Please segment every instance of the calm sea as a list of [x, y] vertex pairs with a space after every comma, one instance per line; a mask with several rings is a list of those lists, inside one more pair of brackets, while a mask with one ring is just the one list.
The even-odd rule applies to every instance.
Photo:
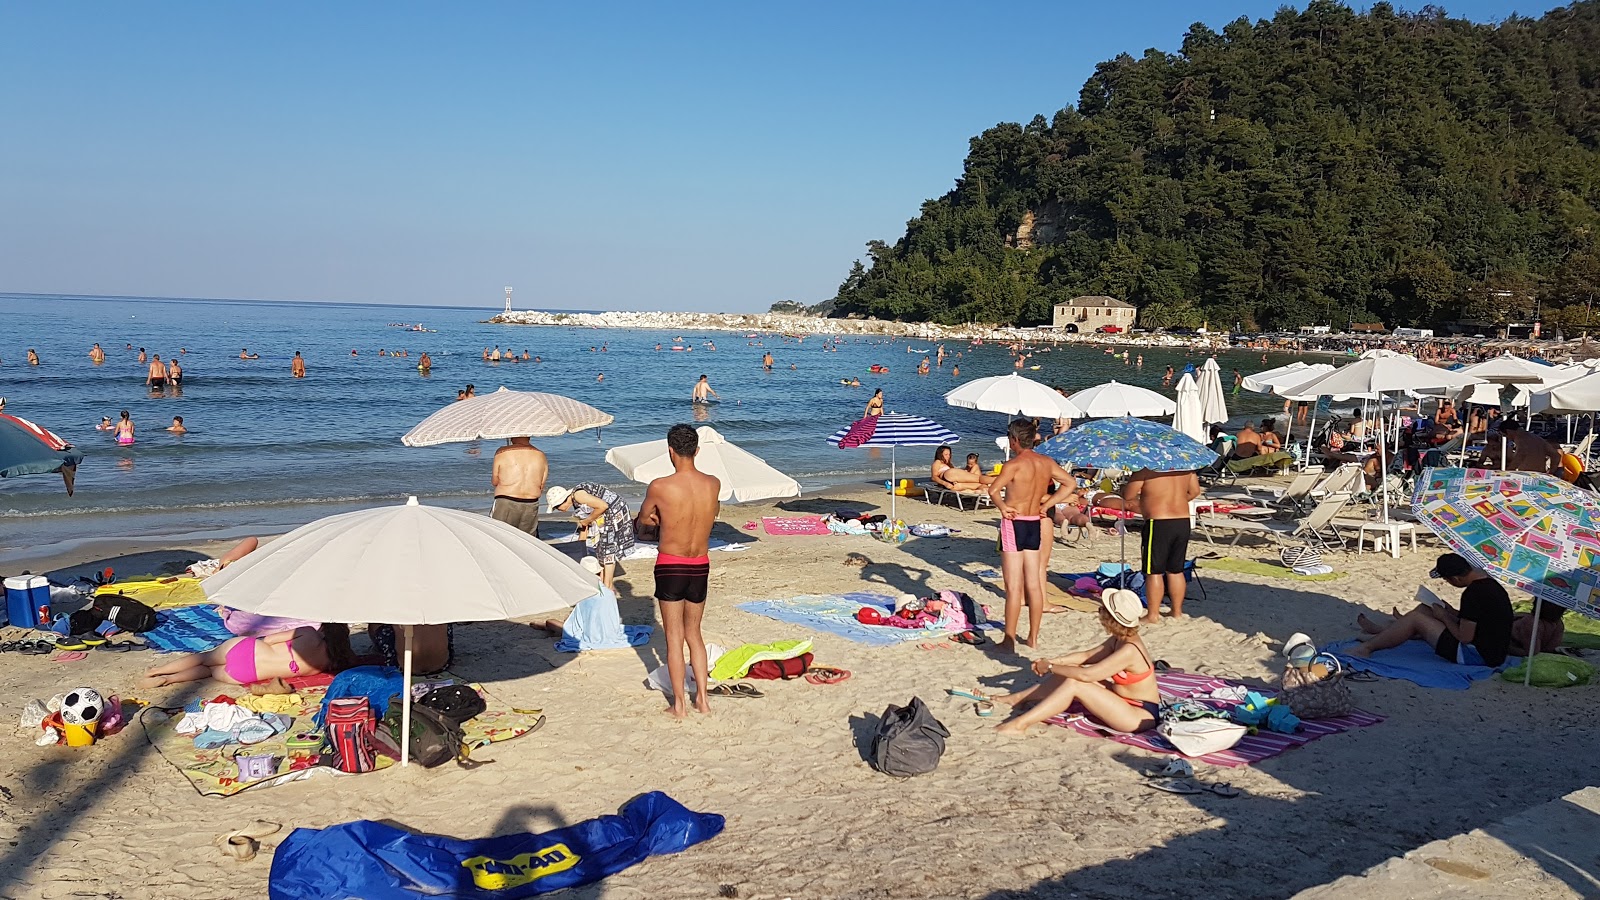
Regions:
[[[682, 334], [695, 352], [654, 351], [676, 336], [670, 332], [482, 325], [496, 309], [157, 299], [81, 299], [11, 295], [0, 298], [10, 323], [0, 344], [0, 391], [11, 412], [50, 427], [88, 453], [70, 499], [55, 475], [0, 480], [0, 560], [68, 548], [84, 541], [150, 537], [169, 541], [281, 531], [326, 515], [418, 495], [434, 503], [486, 510], [492, 442], [415, 450], [400, 445], [401, 435], [472, 382], [481, 394], [502, 386], [567, 394], [614, 414], [611, 428], [538, 441], [551, 458], [552, 484], [594, 479], [635, 497], [643, 494], [602, 461], [607, 447], [660, 438], [675, 421], [704, 423], [798, 479], [807, 490], [887, 476], [890, 460], [879, 452], [834, 450], [823, 441], [831, 431], [859, 416], [873, 387], [884, 387], [890, 410], [929, 416], [962, 434], [961, 451], [978, 450], [986, 463], [1000, 458], [992, 437], [1003, 432], [1004, 416], [947, 407], [941, 395], [959, 382], [945, 370], [918, 377], [914, 368], [929, 342], [862, 338], [825, 353], [821, 336], [802, 341], [719, 332]], [[1058, 347], [1035, 355], [1029, 377], [1075, 389], [1114, 379], [1159, 389], [1165, 366], [1203, 361], [1180, 352], [1146, 349], [1142, 369], [1088, 347]], [[150, 395], [136, 356], [140, 346], [165, 358], [178, 354], [186, 374], [181, 394]], [[1011, 371], [1004, 347], [951, 345], [946, 350], [961, 353], [961, 380]], [[136, 444], [121, 448], [95, 425], [128, 409], [139, 430]], [[496, 345], [540, 355], [544, 362], [489, 365], [479, 360], [483, 347]], [[691, 408], [689, 390], [703, 372], [724, 401], [707, 409]], [[1244, 392], [1231, 408], [1240, 416], [1274, 411], [1281, 404]], [[1258, 353], [1219, 356], [1226, 382], [1235, 366], [1249, 372], [1264, 368]], [[900, 466], [921, 472], [931, 452], [918, 447], [898, 454]], [[291, 379], [289, 359], [299, 349], [308, 362], [309, 378]], [[426, 349], [436, 361], [430, 378], [419, 375], [415, 358]], [[175, 437], [164, 430], [174, 415], [182, 415], [191, 433]], [[104, 365], [92, 365], [86, 354], [96, 341], [107, 351]], [[760, 369], [764, 349], [778, 360], [771, 374]], [[395, 322], [423, 323], [431, 334], [391, 326]], [[44, 364], [26, 366], [26, 349], [37, 349]], [[379, 357], [378, 350], [409, 350], [410, 358]], [[241, 347], [261, 355], [258, 361], [239, 361]], [[888, 375], [868, 374], [874, 362], [892, 367]], [[860, 389], [838, 384], [851, 374], [862, 380]]]

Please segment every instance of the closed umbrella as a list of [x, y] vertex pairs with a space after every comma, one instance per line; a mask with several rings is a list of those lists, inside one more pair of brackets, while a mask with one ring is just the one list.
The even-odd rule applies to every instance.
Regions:
[[76, 468], [85, 456], [69, 443], [54, 433], [20, 417], [0, 413], [0, 478], [61, 472], [69, 497], [74, 493]]
[[[261, 615], [339, 623], [381, 622], [405, 627], [403, 735], [409, 735], [412, 630], [414, 626], [521, 618], [569, 607], [600, 592], [599, 582], [568, 557], [510, 525], [473, 513], [418, 504], [414, 496], [404, 505], [361, 510], [316, 520], [268, 543], [201, 583], [210, 601]], [[408, 740], [401, 740], [402, 764], [408, 763]]]
[[1176, 387], [1176, 410], [1172, 422], [1172, 428], [1204, 444], [1207, 436], [1206, 426], [1202, 419], [1202, 413], [1198, 387], [1193, 377], [1186, 372], [1179, 381]]
[[550, 393], [513, 391], [503, 387], [494, 392], [451, 404], [430, 415], [401, 438], [408, 447], [425, 447], [446, 443], [517, 437], [550, 437], [612, 424], [613, 416], [578, 400]]
[[[727, 441], [719, 432], [708, 426], [696, 428], [699, 439], [699, 448], [695, 458], [696, 469], [720, 479], [720, 501], [747, 502], [770, 498], [798, 496], [802, 491], [797, 481], [772, 467], [759, 457]], [[647, 484], [655, 479], [673, 474], [666, 439], [615, 447], [607, 451], [605, 460], [633, 481]]]
[[829, 436], [828, 443], [843, 449], [862, 447], [889, 447], [891, 457], [891, 518], [895, 518], [896, 500], [894, 489], [898, 487], [896, 480], [895, 448], [899, 446], [937, 446], [959, 442], [959, 435], [931, 420], [923, 417], [896, 413], [885, 414], [863, 418]]
[[1226, 422], [1229, 417], [1226, 405], [1224, 392], [1220, 377], [1220, 369], [1214, 357], [1209, 357], [1201, 367], [1198, 382], [1202, 412], [1202, 419], [1205, 424], [1221, 424]]
[[1171, 400], [1153, 391], [1143, 388], [1113, 381], [1079, 391], [1069, 397], [1073, 404], [1083, 410], [1084, 416], [1092, 418], [1104, 418], [1130, 416], [1170, 416], [1176, 412], [1176, 404]]

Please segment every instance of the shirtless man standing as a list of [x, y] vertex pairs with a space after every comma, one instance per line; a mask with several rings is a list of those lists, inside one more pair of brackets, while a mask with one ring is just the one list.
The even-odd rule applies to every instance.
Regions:
[[100, 344], [95, 343], [89, 353], [89, 357], [94, 364], [98, 365], [104, 362], [105, 358], [105, 354]]
[[715, 390], [710, 388], [707, 375], [702, 374], [693, 389], [692, 396], [692, 403], [703, 404], [708, 402], [710, 397], [717, 397], [720, 399]]
[[152, 391], [159, 391], [165, 388], [167, 380], [167, 371], [160, 358], [159, 354], [154, 354], [150, 359], [147, 375], [146, 384]]
[[548, 464], [546, 455], [531, 444], [529, 437], [514, 437], [495, 452], [491, 479], [494, 495], [491, 517], [536, 537], [540, 499], [545, 489], [548, 476]]
[[[1043, 543], [1042, 511], [1066, 500], [1077, 486], [1074, 477], [1054, 461], [1033, 451], [1037, 438], [1037, 426], [1027, 417], [1012, 420], [1008, 430], [1011, 456], [988, 488], [994, 504], [1003, 517], [1000, 525], [1002, 569], [1006, 597], [1004, 638], [998, 647], [1002, 652], [1015, 653], [1018, 622], [1023, 602], [1029, 607], [1030, 634], [1024, 642], [1029, 647], [1037, 647], [1045, 603], [1044, 570], [1040, 560]], [[1047, 491], [1052, 480], [1061, 486], [1053, 495]]]
[[763, 367], [765, 371], [770, 372], [774, 364], [774, 360], [769, 351], [764, 353], [763, 358]]
[[[1514, 420], [1507, 420], [1500, 425], [1499, 430], [1505, 448], [1506, 470], [1545, 473], [1561, 471], [1561, 449], [1541, 437], [1523, 430], [1520, 423]], [[1486, 450], [1485, 460], [1491, 467], [1499, 463], [1499, 454]]]
[[1162, 597], [1169, 598], [1174, 619], [1181, 617], [1185, 590], [1184, 570], [1190, 533], [1190, 517], [1189, 502], [1201, 494], [1201, 487], [1195, 471], [1161, 472], [1142, 469], [1134, 473], [1121, 492], [1126, 509], [1142, 514], [1145, 519], [1141, 539], [1141, 570], [1146, 576], [1147, 609], [1143, 621], [1148, 624], [1159, 622]]
[[641, 538], [648, 539], [654, 534], [659, 540], [659, 553], [654, 567], [655, 597], [659, 601], [667, 645], [667, 663], [673, 695], [669, 713], [682, 720], [687, 712], [685, 645], [697, 679], [696, 711], [710, 713], [707, 695], [710, 669], [701, 629], [709, 572], [708, 544], [711, 530], [719, 511], [720, 480], [695, 469], [695, 459], [698, 449], [698, 434], [690, 425], [678, 424], [668, 430], [667, 443], [675, 474], [655, 479], [650, 484], [634, 525]]
[[291, 373], [293, 378], [304, 378], [306, 375], [306, 367], [300, 351], [296, 351], [291, 362]]

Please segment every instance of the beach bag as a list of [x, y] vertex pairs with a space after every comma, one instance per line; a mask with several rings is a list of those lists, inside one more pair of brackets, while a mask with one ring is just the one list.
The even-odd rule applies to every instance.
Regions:
[[1298, 717], [1305, 720], [1332, 718], [1347, 715], [1355, 708], [1351, 690], [1345, 681], [1342, 667], [1337, 658], [1329, 654], [1320, 654], [1311, 661], [1313, 666], [1326, 666], [1327, 674], [1319, 675], [1310, 668], [1286, 667], [1281, 680], [1283, 692], [1278, 701], [1282, 705], [1286, 706]]
[[1192, 719], [1163, 718], [1157, 729], [1159, 734], [1181, 754], [1187, 757], [1198, 757], [1231, 749], [1244, 737], [1248, 730], [1245, 726], [1219, 717], [1210, 716]]
[[377, 762], [373, 743], [374, 721], [370, 706], [365, 697], [346, 697], [330, 700], [327, 713], [327, 735], [334, 749], [337, 768], [342, 772], [356, 773], [372, 771]]
[[461, 684], [452, 684], [433, 689], [423, 696], [416, 704], [434, 709], [457, 725], [463, 724], [486, 710], [486, 703], [482, 696], [470, 686]]
[[[411, 709], [408, 760], [429, 769], [452, 760], [465, 759], [469, 754], [461, 727], [446, 714], [431, 706], [413, 703]], [[388, 753], [398, 759], [402, 727], [403, 706], [401, 696], [391, 697], [378, 734]]]
[[158, 623], [155, 610], [143, 602], [117, 594], [107, 594], [95, 597], [89, 608], [94, 614], [111, 623], [121, 630], [134, 633], [143, 633], [153, 630]]
[[1285, 567], [1291, 569], [1322, 565], [1322, 554], [1317, 550], [1308, 546], [1300, 546], [1298, 547], [1283, 547], [1280, 552], [1280, 560]]
[[905, 708], [891, 705], [886, 708], [870, 746], [869, 763], [878, 771], [896, 777], [909, 777], [935, 771], [944, 751], [949, 732], [934, 716], [919, 697], [913, 697]]
[[803, 676], [814, 660], [814, 655], [808, 652], [792, 658], [779, 660], [762, 660], [752, 665], [746, 673], [746, 678], [765, 680], [789, 680]]

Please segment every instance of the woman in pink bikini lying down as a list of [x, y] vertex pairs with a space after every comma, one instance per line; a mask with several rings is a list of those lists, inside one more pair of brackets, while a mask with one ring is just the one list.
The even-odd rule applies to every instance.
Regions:
[[249, 685], [301, 675], [335, 673], [354, 665], [354, 654], [350, 646], [348, 624], [328, 623], [318, 627], [307, 626], [257, 637], [241, 637], [230, 640], [210, 651], [179, 656], [150, 669], [139, 684], [146, 688], [210, 679], [232, 684]]

